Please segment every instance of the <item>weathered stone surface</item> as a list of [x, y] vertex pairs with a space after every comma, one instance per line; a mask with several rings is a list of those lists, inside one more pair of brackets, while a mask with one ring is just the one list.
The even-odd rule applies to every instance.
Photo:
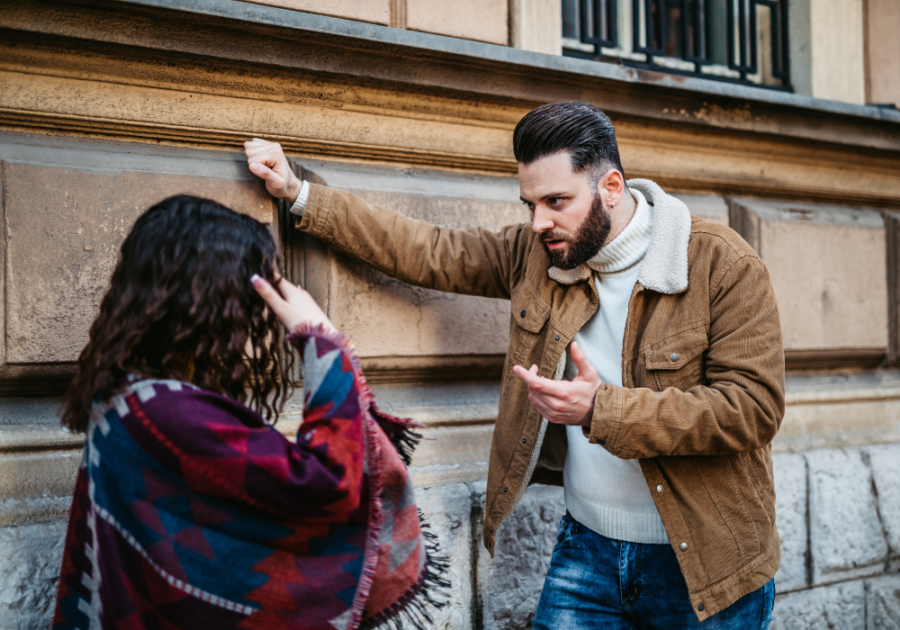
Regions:
[[900, 76], [900, 40], [895, 35], [900, 28], [900, 3], [890, 0], [868, 0], [864, 9], [865, 29], [864, 41], [866, 58], [866, 103], [891, 103], [900, 108], [900, 84], [890, 78]]
[[411, 30], [415, 30], [503, 45], [508, 45], [508, 7], [507, 0], [457, 0], [453, 3], [442, 0], [407, 0], [407, 27]]
[[230, 155], [189, 152], [198, 162], [189, 175], [180, 170], [181, 161], [157, 154], [143, 155], [137, 149], [116, 163], [117, 155], [104, 153], [102, 145], [93, 149], [54, 151], [52, 147], [28, 147], [29, 156], [43, 163], [3, 161], [7, 240], [6, 247], [6, 362], [23, 364], [73, 361], [82, 348], [117, 259], [119, 248], [135, 219], [151, 205], [171, 195], [185, 193], [207, 197], [271, 223], [275, 206], [258, 179], [236, 168]]
[[777, 592], [783, 592], [808, 586], [807, 567], [808, 558], [807, 539], [807, 481], [806, 464], [802, 455], [781, 453], [773, 455], [776, 493], [776, 522], [781, 542], [781, 562], [775, 578]]
[[418, 485], [467, 481], [484, 478], [487, 474], [490, 447], [493, 431], [493, 425], [467, 425], [456, 427], [440, 427], [422, 430], [422, 434], [426, 439], [421, 442], [414, 455], [410, 468], [413, 481]]
[[876, 574], [883, 570], [888, 554], [888, 549], [880, 523], [872, 490], [872, 477], [859, 449], [835, 449], [814, 451], [805, 454], [809, 470], [809, 483], [810, 539], [813, 581], [816, 585], [839, 580]]
[[677, 191], [671, 191], [671, 193], [686, 204], [691, 214], [697, 216], [702, 217], [723, 225], [729, 225], [728, 207], [723, 197], [720, 195], [689, 193], [684, 193]]
[[416, 489], [417, 505], [424, 513], [433, 533], [437, 535], [441, 548], [441, 553], [450, 559], [449, 579], [452, 583], [450, 605], [440, 610], [433, 610], [434, 623], [428, 627], [438, 630], [453, 630], [472, 627], [473, 597], [472, 572], [472, 495], [469, 487], [463, 484], [450, 484]]
[[559, 0], [512, 0], [509, 5], [509, 28], [510, 45], [514, 47], [549, 54], [558, 55], [562, 54], [562, 18]]
[[30, 630], [49, 627], [53, 611], [65, 537], [67, 521], [60, 521], [54, 523], [0, 528], [0, 627], [9, 630]]
[[[479, 534], [478, 545], [478, 595], [483, 616], [484, 630], [515, 630], [529, 628], [536, 609], [555, 543], [559, 520], [565, 512], [565, 507], [562, 488], [535, 484], [528, 489], [517, 507], [501, 526], [497, 534], [495, 556], [492, 560], [488, 551], [484, 548]], [[478, 488], [482, 494], [478, 500], [483, 503], [484, 483]]]
[[772, 630], [864, 630], [866, 622], [864, 585], [862, 580], [790, 593], [776, 598], [773, 615]]
[[[393, 279], [365, 265], [354, 263], [343, 257], [336, 257], [331, 279], [332, 286], [341, 288], [330, 292], [329, 312], [335, 324], [347, 333], [358, 346], [361, 356], [411, 355], [504, 354], [509, 344], [509, 301], [465, 296], [414, 287]], [[512, 202], [354, 190], [372, 204], [401, 212], [409, 216], [452, 228], [466, 228], [477, 226], [493, 229], [529, 219], [520, 204]], [[390, 320], [391, 327], [383, 325]]]
[[788, 375], [786, 379], [786, 410], [782, 426], [773, 443], [773, 450], [790, 450], [796, 452], [822, 448], [833, 448], [848, 445], [900, 442], [900, 375], [893, 371], [837, 373], [825, 375]]
[[867, 618], [866, 630], [897, 630], [900, 626], [900, 575], [890, 575], [879, 578], [868, 580], [866, 586]]
[[887, 346], [887, 297], [884, 224], [880, 214], [867, 210], [800, 203], [736, 199], [731, 202], [734, 209], [740, 209], [740, 225], [733, 225], [754, 247], [769, 270], [778, 302], [786, 350], [870, 348], [879, 349]]
[[395, 416], [412, 418], [426, 427], [420, 431], [425, 438], [420, 442], [413, 456], [409, 472], [417, 486], [477, 481], [486, 477], [494, 422], [498, 413], [499, 383], [470, 383], [435, 383], [416, 385], [377, 385], [373, 387], [380, 409]]
[[327, 3], [316, 0], [247, 0], [254, 3], [273, 6], [281, 8], [320, 14], [354, 20], [369, 22], [385, 25], [389, 25], [390, 13], [390, 0], [331, 0]]
[[82, 453], [81, 449], [44, 452], [0, 454], [0, 525], [14, 524], [25, 518], [38, 518], [42, 520], [60, 516], [55, 512], [69, 503]]
[[865, 452], [869, 457], [877, 498], [878, 512], [892, 557], [895, 562], [900, 558], [900, 443], [868, 447]]

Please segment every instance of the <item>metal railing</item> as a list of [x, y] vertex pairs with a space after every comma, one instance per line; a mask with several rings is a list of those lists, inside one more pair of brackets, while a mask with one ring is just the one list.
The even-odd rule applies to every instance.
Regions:
[[787, 0], [562, 0], [564, 55], [618, 62], [630, 67], [638, 67], [790, 90]]

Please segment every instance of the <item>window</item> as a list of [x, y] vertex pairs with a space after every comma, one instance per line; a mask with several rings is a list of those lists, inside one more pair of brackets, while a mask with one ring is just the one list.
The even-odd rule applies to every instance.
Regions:
[[790, 90], [788, 55], [787, 0], [562, 0], [563, 22], [563, 55], [614, 62], [628, 66]]

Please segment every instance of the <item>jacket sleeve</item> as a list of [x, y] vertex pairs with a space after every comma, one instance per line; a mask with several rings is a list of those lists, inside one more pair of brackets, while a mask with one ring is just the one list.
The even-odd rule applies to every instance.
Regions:
[[312, 183], [307, 205], [297, 227], [337, 250], [407, 283], [437, 290], [479, 296], [509, 299], [513, 274], [522, 271], [526, 251], [530, 244], [530, 229], [526, 224], [507, 227], [496, 233], [484, 229], [456, 230], [433, 225], [406, 217], [402, 214], [370, 205], [355, 195]]
[[784, 414], [784, 358], [780, 324], [774, 293], [765, 266], [756, 256], [746, 256], [737, 260], [725, 273], [711, 294], [709, 341], [705, 359], [706, 385], [699, 385], [684, 391], [673, 387], [657, 392], [647, 388], [625, 388], [603, 384], [597, 392], [591, 426], [586, 431], [591, 442], [602, 444], [612, 454], [625, 459], [671, 456], [721, 455], [751, 451], [765, 446], [774, 438]]
[[[357, 363], [343, 335], [315, 330], [292, 334], [289, 339], [305, 360], [304, 417], [294, 444], [251, 410], [226, 398], [200, 390], [186, 391], [179, 395], [177, 407], [168, 407], [151, 400], [142, 406], [147, 425], [134, 427], [138, 432], [148, 428], [155, 459], [181, 475], [192, 490], [247, 505], [277, 517], [315, 518], [327, 522], [343, 522], [359, 507], [364, 492], [365, 444], [363, 420], [368, 391], [356, 368]], [[139, 404], [137, 395], [131, 403]]]

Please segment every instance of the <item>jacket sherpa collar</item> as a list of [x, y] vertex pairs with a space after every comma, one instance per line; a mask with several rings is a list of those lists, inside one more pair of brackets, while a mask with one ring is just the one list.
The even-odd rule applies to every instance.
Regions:
[[[652, 228], [651, 242], [640, 268], [638, 282], [646, 288], [663, 294], [676, 294], [685, 291], [688, 285], [688, 249], [691, 227], [691, 217], [687, 206], [680, 200], [664, 191], [650, 179], [632, 179], [627, 182], [629, 188], [642, 194], [648, 203], [651, 216]], [[550, 278], [561, 284], [573, 284], [589, 279], [593, 272], [586, 262], [571, 270], [563, 270], [552, 266], [547, 272]]]

